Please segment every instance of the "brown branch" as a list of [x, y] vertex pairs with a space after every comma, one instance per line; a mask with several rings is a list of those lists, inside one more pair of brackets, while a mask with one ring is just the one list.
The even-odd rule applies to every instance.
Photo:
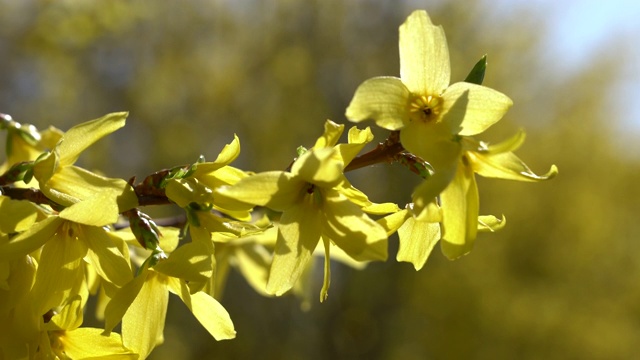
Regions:
[[377, 147], [366, 153], [356, 157], [345, 167], [344, 171], [346, 172], [354, 170], [379, 163], [390, 163], [395, 161], [396, 155], [406, 150], [405, 149], [400, 142], [399, 135], [399, 131], [393, 131], [383, 143], [379, 143]]
[[15, 200], [24, 200], [29, 201], [36, 204], [44, 205], [48, 205], [52, 208], [56, 210], [60, 210], [64, 208], [63, 206], [53, 201], [46, 197], [47, 196], [38, 189], [30, 188], [18, 188], [6, 186], [0, 186], [0, 192], [1, 194]]

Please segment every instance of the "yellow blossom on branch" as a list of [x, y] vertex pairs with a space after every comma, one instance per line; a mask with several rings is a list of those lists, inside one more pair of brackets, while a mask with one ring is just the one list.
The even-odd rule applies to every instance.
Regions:
[[350, 131], [351, 144], [335, 145], [343, 128], [329, 121], [325, 125], [325, 132], [313, 148], [302, 154], [293, 164], [290, 171], [274, 171], [259, 173], [244, 179], [233, 186], [219, 188], [216, 193], [223, 201], [236, 202], [265, 206], [282, 213], [278, 226], [279, 231], [267, 286], [267, 293], [280, 295], [291, 289], [298, 280], [318, 243], [322, 239], [325, 249], [325, 278], [320, 300], [326, 299], [329, 285], [329, 268], [330, 248], [333, 243], [356, 260], [385, 260], [387, 256], [387, 237], [383, 228], [368, 217], [358, 204], [362, 200], [346, 180], [343, 173], [344, 167], [372, 137], [369, 129]]
[[127, 112], [109, 114], [97, 119], [77, 125], [66, 132], [52, 151], [46, 153], [37, 160], [33, 168], [34, 177], [38, 181], [40, 190], [51, 200], [63, 206], [69, 206], [76, 203], [83, 202], [83, 211], [88, 211], [95, 208], [107, 206], [114, 210], [103, 214], [107, 217], [94, 220], [99, 222], [113, 223], [117, 221], [118, 213], [137, 206], [137, 198], [132, 187], [124, 180], [105, 177], [73, 165], [84, 150], [103, 137], [124, 126]]
[[[414, 215], [420, 218], [426, 217], [423, 213], [438, 198], [442, 213], [442, 251], [448, 258], [453, 259], [465, 254], [472, 248], [478, 228], [478, 192], [470, 162], [474, 155], [465, 148], [472, 136], [481, 133], [501, 119], [513, 102], [504, 94], [483, 86], [466, 82], [460, 82], [450, 85], [450, 66], [448, 49], [443, 27], [433, 25], [426, 11], [414, 11], [400, 28], [400, 78], [390, 77], [378, 77], [365, 81], [357, 90], [346, 112], [348, 119], [357, 122], [372, 118], [381, 127], [391, 130], [400, 130], [400, 140], [405, 149], [427, 161], [434, 171], [413, 193]], [[547, 176], [529, 178], [540, 180], [553, 176], [557, 171], [554, 166]], [[494, 163], [507, 158], [493, 156]], [[428, 231], [433, 239], [436, 227], [430, 226], [434, 231]], [[509, 157], [512, 165], [518, 162]], [[486, 165], [481, 168], [489, 173]]]

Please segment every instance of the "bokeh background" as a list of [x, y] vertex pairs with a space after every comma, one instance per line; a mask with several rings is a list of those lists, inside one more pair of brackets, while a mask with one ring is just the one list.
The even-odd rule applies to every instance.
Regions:
[[[617, 8], [593, 8], [594, 2], [570, 1], [275, 1], [69, 1], [1, 0], [0, 5], [0, 110], [23, 122], [64, 129], [112, 111], [131, 111], [127, 126], [87, 151], [81, 164], [118, 178], [141, 177], [159, 169], [194, 162], [201, 153], [212, 160], [235, 133], [240, 137], [243, 152], [234, 165], [247, 170], [262, 171], [287, 167], [298, 145], [312, 145], [326, 118], [345, 124], [344, 110], [358, 84], [373, 76], [398, 74], [397, 28], [414, 8], [427, 9], [435, 23], [444, 25], [450, 48], [454, 82], [461, 80], [485, 52], [490, 62], [484, 84], [508, 94], [516, 103], [504, 119], [482, 137], [494, 143], [525, 127], [529, 138], [518, 153], [537, 173], [545, 173], [552, 163], [559, 166], [560, 175], [551, 182], [533, 184], [480, 179], [481, 213], [506, 214], [509, 225], [497, 234], [481, 234], [473, 253], [455, 262], [448, 261], [436, 250], [420, 273], [410, 265], [389, 260], [359, 272], [334, 263], [330, 299], [303, 312], [299, 299], [289, 296], [275, 299], [258, 296], [237, 273], [232, 273], [222, 300], [235, 322], [238, 338], [215, 343], [179, 301], [172, 300], [165, 330], [165, 344], [154, 351], [152, 359], [359, 359], [628, 359], [640, 357], [640, 202], [639, 112], [637, 106], [639, 63], [637, 29], [622, 21], [597, 22], [609, 14], [627, 14], [619, 19], [635, 19], [631, 2], [606, 2]], [[406, 202], [417, 178], [401, 167], [383, 165], [350, 173], [351, 180], [375, 201]], [[395, 251], [397, 239], [392, 237], [391, 251]], [[376, 130], [380, 142], [386, 133]]]

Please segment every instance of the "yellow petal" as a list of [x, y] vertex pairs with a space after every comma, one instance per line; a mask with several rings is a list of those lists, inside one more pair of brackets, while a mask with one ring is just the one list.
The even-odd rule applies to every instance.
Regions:
[[141, 358], [146, 358], [154, 348], [156, 346], [162, 343], [165, 320], [168, 302], [168, 291], [165, 277], [150, 270], [146, 279], [137, 296], [127, 311], [122, 320], [122, 336], [124, 346], [139, 354]]
[[384, 215], [396, 212], [401, 211], [397, 204], [393, 203], [371, 203], [373, 204], [363, 207], [363, 211], [369, 214], [380, 215]]
[[105, 324], [105, 329], [104, 334], [109, 335], [113, 329], [122, 319], [125, 314], [140, 292], [147, 278], [149, 272], [147, 266], [141, 269], [139, 274], [117, 291], [107, 305], [104, 312]]
[[224, 147], [214, 162], [216, 164], [221, 164], [228, 165], [237, 158], [240, 153], [240, 144], [238, 136], [234, 133], [234, 139], [231, 143], [224, 146]]
[[[266, 286], [269, 273], [269, 266], [271, 262], [271, 255], [262, 244], [257, 244], [247, 243], [240, 246], [234, 253], [234, 266], [239, 269], [241, 273], [254, 290], [263, 295], [267, 295], [266, 290]], [[277, 228], [273, 227], [264, 232], [262, 236], [253, 236], [254, 238], [267, 237], [274, 239], [260, 240], [275, 243], [277, 239]]]
[[[460, 82], [449, 86], [442, 96], [443, 101], [442, 108], [442, 119], [454, 128], [460, 127], [459, 131], [459, 135], [470, 136], [482, 133], [492, 125], [499, 121], [513, 104], [510, 98], [503, 94], [495, 90], [479, 85], [464, 82]], [[465, 97], [466, 101], [459, 101]]]
[[196, 178], [203, 184], [213, 189], [226, 185], [233, 185], [249, 175], [245, 172], [237, 168], [230, 166], [224, 166], [214, 171], [210, 171], [204, 172], [209, 168], [208, 164], [204, 164], [202, 171], [202, 174], [199, 170], [201, 165], [191, 177]]
[[324, 257], [324, 270], [323, 285], [321, 289], [320, 296], [320, 303], [327, 299], [328, 295], [328, 291], [330, 286], [330, 251], [331, 241], [323, 237], [322, 242], [324, 249], [325, 256]]
[[101, 335], [101, 329], [93, 328], [86, 328], [82, 327], [75, 330], [66, 332], [59, 336], [58, 340], [62, 343], [65, 354], [72, 359], [132, 359], [138, 359], [138, 355], [123, 346], [121, 338], [119, 334], [113, 333], [108, 336]]
[[0, 217], [0, 233], [8, 234], [25, 231], [31, 227], [35, 222], [38, 216], [38, 212], [36, 207], [33, 203], [26, 201], [12, 199], [4, 196], [0, 196], [0, 213], [2, 213], [2, 217]]
[[49, 330], [57, 329], [70, 330], [76, 329], [82, 324], [83, 318], [83, 309], [85, 302], [78, 294], [72, 298], [70, 302], [61, 309], [59, 313], [55, 314], [48, 323], [44, 324], [44, 329]]
[[[427, 222], [433, 223], [442, 221], [442, 211], [440, 207], [436, 204], [436, 200], [431, 202], [419, 212], [414, 212], [414, 215], [418, 221]], [[415, 205], [414, 208], [415, 211]]]
[[310, 150], [301, 155], [294, 163], [292, 167], [291, 172], [294, 176], [298, 176], [306, 182], [314, 184], [323, 187], [333, 187], [343, 180], [343, 171], [344, 165], [340, 158], [339, 154], [334, 148], [323, 148]]
[[188, 243], [178, 247], [167, 259], [161, 260], [154, 267], [155, 270], [169, 276], [185, 280], [191, 282], [202, 282], [207, 280], [213, 275], [213, 269], [212, 254], [204, 243], [199, 241]]
[[350, 121], [359, 122], [370, 119], [375, 121], [378, 126], [390, 130], [397, 130], [403, 127], [405, 122], [409, 120], [409, 113], [408, 109], [411, 97], [411, 93], [400, 79], [392, 77], [377, 77], [365, 81], [357, 88], [353, 98], [346, 111], [346, 116]]
[[[337, 261], [352, 268], [356, 269], [361, 270], [365, 269], [368, 263], [367, 261], [358, 261], [354, 259], [350, 256], [343, 250], [339, 247], [335, 246], [330, 243], [330, 239], [323, 238], [323, 241], [319, 242], [319, 243], [314, 251], [314, 256], [321, 256], [326, 259], [326, 252], [324, 240], [329, 241], [330, 245], [330, 261]], [[310, 264], [313, 264], [313, 260]]]
[[330, 120], [326, 120], [325, 122], [323, 135], [319, 138], [317, 140], [313, 148], [317, 149], [335, 146], [341, 136], [345, 126], [341, 124], [337, 124]]
[[197, 164], [196, 170], [194, 172], [190, 177], [199, 178], [205, 176], [212, 173], [229, 164], [235, 160], [238, 156], [240, 152], [240, 145], [239, 138], [234, 133], [234, 139], [231, 143], [224, 146], [224, 147], [214, 162], [208, 162]]
[[441, 244], [441, 248], [445, 256], [451, 260], [455, 259], [470, 252], [473, 246], [477, 232], [477, 224], [479, 204], [477, 187], [473, 173], [469, 167], [459, 165], [455, 178], [446, 189], [442, 192], [440, 196], [443, 221], [443, 232]]
[[[4, 280], [2, 295], [0, 298], [0, 313], [7, 314], [13, 308], [20, 304], [24, 304], [25, 295], [31, 290], [35, 278], [36, 268], [36, 263], [30, 255], [25, 255], [10, 262], [0, 262], [2, 270], [2, 274], [0, 279]], [[27, 329], [31, 325], [35, 325], [34, 329], [39, 327], [39, 318], [32, 324], [28, 321], [23, 321], [28, 317], [35, 317], [30, 311], [26, 314], [23, 313], [19, 314], [20, 310], [14, 310], [15, 315], [15, 319], [20, 319], [21, 324], [26, 325]], [[0, 238], [0, 242], [4, 240]]]
[[58, 153], [60, 157], [59, 162], [61, 167], [67, 166], [75, 163], [80, 153], [98, 140], [124, 126], [128, 114], [127, 112], [109, 113], [100, 118], [77, 125], [67, 131], [64, 135], [61, 141], [56, 147]]
[[134, 191], [128, 183], [121, 179], [107, 178], [75, 166], [67, 166], [58, 170], [44, 185], [41, 182], [41, 190], [51, 199], [65, 206], [69, 206], [81, 200], [88, 199], [103, 191], [107, 191], [117, 197], [119, 211], [124, 211], [137, 206], [137, 198]]
[[105, 191], [101, 191], [86, 199], [78, 202], [62, 210], [59, 215], [61, 218], [85, 225], [96, 226], [105, 226], [117, 222], [119, 215], [118, 206], [116, 201], [118, 193], [105, 188]]
[[8, 242], [0, 243], [0, 261], [12, 260], [25, 255], [35, 250], [46, 243], [55, 234], [63, 220], [56, 216], [51, 216], [36, 223], [26, 231], [13, 238]]
[[495, 144], [491, 144], [486, 147], [486, 152], [493, 154], [509, 152], [512, 152], [520, 148], [520, 147], [524, 142], [526, 138], [526, 133], [521, 129], [513, 136], [499, 143]]
[[302, 203], [294, 206], [283, 213], [280, 221], [278, 237], [276, 244], [275, 251], [266, 290], [269, 294], [281, 295], [292, 288], [302, 273], [320, 239], [321, 233], [321, 213], [311, 204]]
[[377, 220], [377, 221], [385, 230], [388, 236], [396, 232], [409, 217], [411, 217], [411, 213], [405, 209], [399, 211], [386, 216], [382, 218]]
[[196, 178], [188, 177], [190, 178], [176, 179], [172, 179], [168, 181], [165, 190], [168, 198], [179, 206], [184, 208], [193, 202], [200, 204], [208, 204], [213, 203], [214, 199], [212, 189], [211, 189], [200, 182]]
[[452, 162], [448, 168], [442, 168], [434, 173], [432, 176], [417, 186], [412, 195], [412, 197], [414, 204], [414, 212], [420, 216], [423, 211], [429, 207], [429, 206], [441, 192], [449, 186], [456, 173], [457, 166], [457, 162]]
[[333, 188], [336, 190], [350, 201], [355, 204], [363, 208], [371, 206], [374, 204], [368, 199], [367, 195], [358, 189], [351, 185], [351, 183], [345, 178], [343, 182]]
[[436, 173], [441, 170], [445, 170], [451, 168], [451, 164], [457, 162], [462, 151], [462, 146], [458, 141], [454, 141], [452, 133], [446, 123], [425, 123], [418, 121], [413, 121], [400, 131], [400, 136], [401, 142], [405, 149], [425, 160], [432, 166]]
[[84, 280], [84, 274], [83, 259], [87, 253], [87, 247], [85, 243], [77, 238], [78, 234], [77, 226], [65, 221], [58, 229], [57, 233], [43, 246], [32, 292], [33, 300], [33, 307], [36, 314], [43, 314], [53, 308], [63, 305], [79, 292]]
[[490, 151], [488, 152], [466, 152], [474, 171], [478, 174], [485, 177], [532, 182], [551, 179], [557, 175], [558, 171], [556, 166], [552, 165], [549, 171], [543, 175], [537, 175], [518, 157], [513, 152], [495, 153]]
[[119, 287], [123, 286], [127, 283], [132, 280], [133, 276], [131, 268], [127, 258], [119, 249], [116, 238], [109, 236], [103, 228], [99, 227], [86, 226], [82, 229], [84, 236], [89, 248], [88, 257], [90, 263], [101, 277]]
[[435, 245], [440, 239], [440, 224], [436, 222], [431, 222], [419, 221], [413, 217], [409, 217], [398, 230], [399, 242], [399, 249], [396, 257], [397, 261], [411, 262], [416, 270], [420, 270], [424, 265], [428, 257], [432, 251]]
[[402, 81], [412, 93], [422, 95], [440, 95], [450, 83], [450, 65], [449, 54], [445, 34], [442, 27], [433, 25], [426, 11], [419, 10], [413, 12], [400, 27], [399, 34], [400, 60], [400, 71]]
[[179, 296], [206, 330], [217, 340], [235, 339], [236, 332], [232, 321], [227, 311], [219, 302], [209, 295], [203, 292], [190, 293], [187, 286], [183, 282], [174, 278], [169, 280], [169, 286], [172, 291]]
[[324, 214], [326, 222], [323, 226], [323, 236], [332, 241], [349, 255], [356, 260], [362, 261], [373, 260], [386, 260], [387, 256], [387, 237], [385, 229], [366, 215], [361, 208], [350, 202], [343, 196], [335, 191], [329, 191], [325, 199]]
[[361, 130], [354, 126], [349, 130], [348, 137], [348, 144], [337, 144], [336, 149], [339, 153], [343, 163], [348, 164], [358, 155], [365, 145], [372, 141], [374, 137], [369, 127], [363, 130]]
[[234, 203], [268, 206], [275, 210], [281, 211], [291, 206], [301, 195], [305, 182], [290, 173], [279, 171], [271, 171], [256, 174], [244, 179], [232, 186], [222, 187], [216, 190], [214, 194], [215, 200], [218, 205], [224, 208], [234, 208]]

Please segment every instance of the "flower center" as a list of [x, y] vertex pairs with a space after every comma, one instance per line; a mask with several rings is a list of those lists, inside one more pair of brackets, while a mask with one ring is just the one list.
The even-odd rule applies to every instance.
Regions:
[[421, 95], [422, 96], [417, 96], [411, 101], [409, 110], [411, 114], [410, 117], [411, 120], [419, 121], [424, 123], [436, 121], [441, 110], [441, 104], [442, 102], [440, 97], [431, 95], [427, 96]]
[[321, 206], [323, 203], [323, 195], [320, 188], [319, 188], [313, 184], [309, 183], [306, 188], [305, 190], [308, 195], [308, 197], [307, 197], [311, 203], [315, 206]]

